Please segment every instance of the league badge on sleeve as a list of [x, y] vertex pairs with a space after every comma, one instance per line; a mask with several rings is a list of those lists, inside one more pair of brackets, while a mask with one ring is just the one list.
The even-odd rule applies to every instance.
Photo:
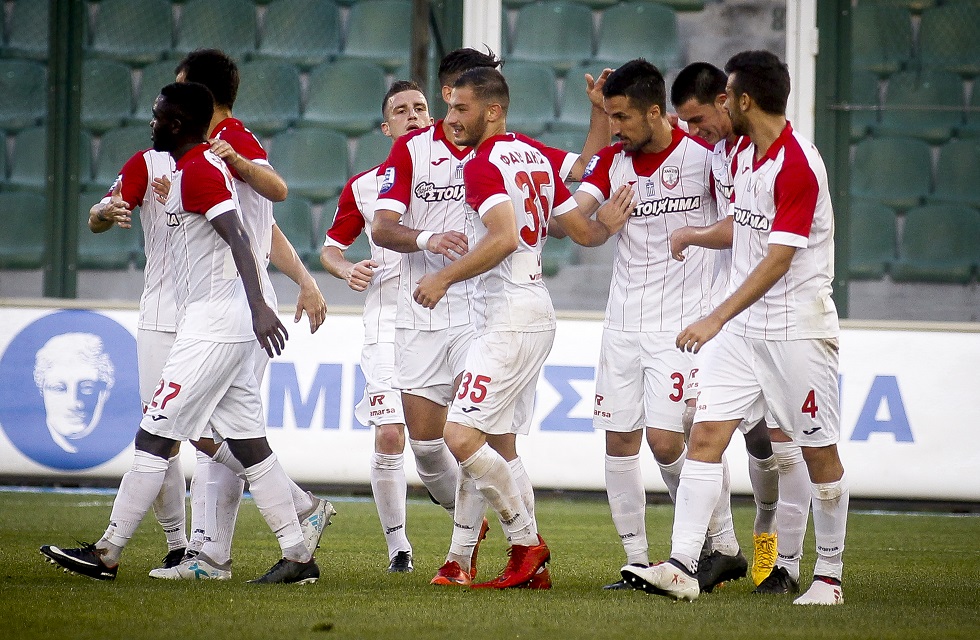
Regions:
[[385, 170], [379, 190], [379, 194], [385, 194], [394, 186], [396, 171], [394, 167], [389, 167]]
[[583, 179], [589, 177], [593, 172], [599, 160], [599, 155], [594, 155], [590, 160], [586, 167], [583, 175]]

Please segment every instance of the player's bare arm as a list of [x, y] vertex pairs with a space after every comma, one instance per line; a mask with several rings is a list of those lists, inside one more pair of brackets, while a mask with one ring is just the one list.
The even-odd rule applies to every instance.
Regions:
[[90, 210], [89, 215], [88, 226], [93, 233], [101, 233], [110, 229], [114, 224], [127, 229], [131, 228], [131, 208], [122, 198], [120, 192], [121, 186], [118, 181], [113, 188], [109, 202], [105, 203], [100, 202], [95, 204]]
[[299, 322], [305, 310], [309, 320], [311, 333], [315, 333], [324, 321], [327, 311], [327, 306], [315, 280], [302, 262], [291, 243], [282, 232], [278, 225], [274, 224], [272, 230], [272, 242], [270, 254], [270, 262], [300, 287], [294, 319], [294, 323]]
[[[621, 229], [636, 205], [633, 189], [624, 185], [615, 192], [612, 198], [599, 209], [595, 219], [587, 215], [578, 207], [562, 215], [552, 217], [556, 224], [562, 231], [562, 236], [566, 235], [579, 245], [591, 247], [600, 246]], [[582, 200], [589, 207], [593, 206], [586, 201], [597, 204], [593, 197], [582, 194]], [[576, 202], [580, 202], [576, 193]]]
[[372, 226], [372, 237], [377, 245], [402, 253], [409, 253], [425, 250], [442, 255], [451, 260], [455, 260], [468, 252], [468, 241], [466, 235], [455, 230], [439, 233], [412, 229], [400, 223], [400, 214], [390, 210], [379, 209], [376, 213]]
[[344, 280], [353, 291], [362, 292], [369, 286], [374, 274], [374, 269], [380, 266], [374, 260], [368, 259], [353, 263], [347, 260], [340, 248], [335, 246], [323, 246], [320, 251], [320, 261], [326, 271], [338, 279]]
[[249, 238], [237, 214], [233, 210], [216, 216], [209, 221], [215, 230], [229, 246], [237, 269], [243, 282], [252, 316], [253, 330], [260, 344], [270, 358], [281, 353], [289, 334], [275, 312], [264, 301], [259, 274], [259, 269], [251, 249]]
[[686, 226], [675, 230], [670, 237], [670, 253], [675, 260], [682, 261], [686, 258], [684, 252], [689, 246], [695, 246], [718, 250], [731, 248], [733, 240], [733, 219], [727, 215], [724, 219], [706, 227]]
[[592, 105], [589, 131], [580, 156], [570, 171], [569, 178], [575, 181], [580, 181], [588, 163], [597, 152], [610, 144], [611, 134], [608, 117], [604, 110], [603, 105], [602, 89], [605, 84], [606, 80], [613, 70], [606, 67], [596, 79], [590, 74], [585, 74], [586, 86], [586, 92]]
[[781, 278], [787, 273], [796, 251], [795, 247], [777, 244], [771, 244], [766, 255], [747, 277], [739, 288], [707, 316], [693, 323], [681, 331], [676, 340], [676, 345], [679, 349], [696, 353], [721, 330], [723, 325], [758, 300]]
[[288, 194], [288, 188], [285, 181], [271, 166], [254, 162], [237, 153], [227, 141], [215, 138], [210, 140], [211, 150], [237, 172], [240, 177], [260, 195], [273, 202], [280, 202], [285, 200]]
[[489, 232], [469, 252], [437, 272], [426, 275], [418, 281], [418, 285], [413, 295], [416, 302], [427, 308], [433, 309], [452, 284], [466, 280], [486, 272], [496, 266], [516, 250], [519, 244], [519, 237], [512, 202], [508, 200], [494, 206], [483, 215], [482, 219]]

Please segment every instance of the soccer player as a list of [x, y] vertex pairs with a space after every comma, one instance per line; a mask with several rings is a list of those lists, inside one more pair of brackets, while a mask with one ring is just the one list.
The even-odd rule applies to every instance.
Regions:
[[[798, 579], [810, 502], [810, 485], [800, 449], [778, 428], [767, 429], [765, 419], [744, 434], [749, 461], [749, 474], [757, 507], [754, 530], [753, 580], [758, 587], [755, 593], [786, 593]], [[727, 75], [720, 69], [703, 61], [686, 66], [672, 84], [671, 98], [680, 119], [688, 124], [690, 132], [713, 145], [712, 168], [719, 212], [719, 223], [708, 227], [682, 227], [671, 234], [671, 254], [678, 259], [683, 259], [683, 252], [690, 244], [718, 248], [713, 298], [719, 302], [725, 298], [731, 262], [731, 244], [733, 225], [729, 209], [735, 156], [749, 144], [749, 139], [735, 134], [725, 106]], [[704, 556], [699, 562], [698, 575], [704, 591], [705, 580], [712, 583], [718, 576], [704, 579], [718, 564]], [[730, 503], [726, 479], [719, 504]], [[769, 579], [774, 565], [780, 569]], [[709, 543], [713, 527], [709, 525]]]
[[[406, 508], [407, 486], [404, 473], [405, 423], [400, 392], [392, 387], [391, 381], [395, 358], [394, 329], [400, 255], [377, 245], [371, 239], [371, 223], [378, 194], [378, 166], [351, 177], [342, 191], [332, 226], [327, 232], [320, 258], [325, 269], [333, 275], [346, 281], [352, 290], [367, 293], [363, 317], [365, 336], [361, 357], [361, 367], [365, 377], [365, 386], [362, 398], [354, 410], [359, 421], [375, 428], [375, 451], [371, 464], [371, 487], [388, 548], [389, 572], [409, 572], [413, 570], [412, 548], [406, 532]], [[415, 130], [430, 126], [432, 122], [425, 96], [413, 81], [395, 81], [382, 100], [382, 132], [393, 139]], [[367, 234], [371, 249], [370, 258], [352, 264], [343, 254], [354, 242], [362, 231]]]
[[[498, 578], [474, 587], [505, 588], [524, 586], [550, 589], [550, 576], [543, 571], [551, 552], [537, 531], [532, 502], [525, 498], [506, 459], [487, 442], [494, 438], [528, 431], [537, 379], [554, 340], [555, 314], [541, 274], [541, 254], [551, 213], [558, 215], [578, 209], [559, 175], [565, 152], [542, 151], [505, 130], [509, 95], [505, 78], [494, 68], [476, 68], [462, 74], [453, 85], [446, 122], [457, 146], [477, 148], [463, 169], [467, 218], [474, 243], [464, 255], [418, 280], [413, 298], [423, 309], [434, 309], [454, 284], [476, 278], [472, 283], [481, 303], [475, 317], [477, 333], [467, 351], [462, 381], [449, 411], [444, 436], [465, 477], [473, 482], [505, 526], [511, 544], [508, 564]], [[609, 238], [610, 230], [603, 223], [580, 216], [579, 223], [588, 229], [588, 244], [597, 245]], [[528, 584], [537, 576], [537, 584]]]
[[281, 352], [288, 336], [275, 311], [264, 302], [259, 271], [247, 232], [242, 225], [232, 179], [224, 163], [211, 152], [205, 138], [213, 110], [213, 98], [205, 86], [194, 83], [174, 83], [163, 88], [153, 110], [152, 132], [155, 150], [170, 152], [177, 164], [167, 208], [170, 251], [175, 276], [178, 331], [159, 384], [137, 434], [133, 466], [122, 479], [105, 535], [99, 542], [71, 550], [45, 544], [40, 550], [50, 561], [70, 571], [96, 579], [109, 580], [116, 578], [121, 553], [159, 492], [166, 472], [169, 454], [178, 441], [199, 438], [210, 423], [242, 465], [258, 508], [277, 537], [284, 556], [256, 583], [308, 583], [317, 581], [320, 571], [305, 544], [286, 475], [266, 440], [258, 382], [254, 373], [255, 351], [262, 347], [270, 357]]
[[732, 269], [727, 298], [704, 318], [684, 328], [676, 337], [677, 348], [689, 352], [704, 351], [696, 420], [691, 433], [689, 457], [682, 474], [675, 514], [670, 560], [646, 568], [623, 566], [622, 577], [642, 589], [676, 599], [694, 600], [698, 597], [697, 558], [710, 514], [719, 496], [722, 478], [721, 457], [735, 429], [744, 420], [753, 423], [768, 409], [779, 424], [801, 447], [810, 477], [817, 556], [813, 581], [808, 591], [794, 600], [794, 604], [836, 605], [843, 602], [841, 579], [849, 493], [836, 444], [839, 438], [838, 346], [839, 324], [831, 294], [833, 274], [833, 214], [824, 164], [814, 146], [794, 131], [784, 115], [791, 84], [787, 66], [770, 52], [748, 51], [734, 55], [727, 63], [726, 106], [736, 135], [748, 135], [752, 144], [738, 155], [732, 204], [734, 228]]

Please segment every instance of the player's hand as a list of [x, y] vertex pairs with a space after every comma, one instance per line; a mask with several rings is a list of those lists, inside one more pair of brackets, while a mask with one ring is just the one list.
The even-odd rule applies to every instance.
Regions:
[[686, 257], [684, 252], [691, 244], [692, 227], [686, 226], [678, 229], [671, 233], [669, 239], [669, 248], [671, 256], [678, 261], [683, 261]]
[[442, 255], [452, 261], [468, 252], [468, 240], [465, 234], [457, 231], [448, 231], [441, 233], [437, 233], [430, 237], [427, 243], [426, 247], [428, 251]]
[[597, 213], [597, 220], [603, 224], [609, 231], [610, 237], [622, 229], [636, 205], [635, 193], [632, 187], [628, 185], [622, 185], [616, 190], [611, 199], [600, 208]]
[[676, 341], [676, 345], [680, 350], [694, 353], [698, 353], [702, 347], [720, 331], [723, 323], [716, 320], [712, 314], [693, 323], [681, 331], [677, 337]]
[[232, 165], [238, 161], [239, 155], [227, 141], [215, 138], [208, 140], [212, 152], [226, 162], [227, 164]]
[[607, 79], [613, 70], [609, 68], [605, 68], [601, 73], [598, 78], [594, 78], [591, 74], [585, 73], [586, 87], [586, 91], [592, 105], [597, 108], [603, 109], [603, 95], [602, 90]]
[[324, 322], [327, 311], [327, 306], [315, 280], [311, 277], [301, 285], [297, 301], [296, 310], [294, 317], [294, 323], [298, 323], [301, 320], [303, 312], [305, 311], [309, 319], [311, 333], [315, 333]]
[[253, 330], [260, 345], [266, 352], [270, 358], [281, 353], [288, 338], [288, 333], [285, 327], [280, 321], [276, 312], [263, 302], [258, 304], [252, 311], [252, 318]]
[[122, 228], [131, 228], [132, 217], [132, 212], [129, 206], [121, 196], [121, 183], [117, 180], [111, 192], [109, 201], [100, 212], [103, 219], [110, 220], [115, 224]]
[[166, 204], [169, 194], [171, 183], [170, 179], [166, 176], [161, 176], [151, 180], [151, 187], [155, 195], [156, 200], [162, 204]]
[[344, 278], [351, 289], [357, 292], [363, 292], [369, 286], [374, 274], [374, 269], [380, 266], [375, 261], [368, 259], [352, 265], [344, 274]]
[[438, 272], [432, 274], [428, 274], [424, 276], [418, 281], [416, 290], [413, 295], [414, 300], [423, 307], [430, 309], [434, 309], [437, 304], [445, 295], [450, 285], [450, 283], [444, 281]]

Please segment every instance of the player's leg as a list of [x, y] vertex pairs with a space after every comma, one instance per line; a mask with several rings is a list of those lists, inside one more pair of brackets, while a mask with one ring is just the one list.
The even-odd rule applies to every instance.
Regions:
[[753, 548], [752, 577], [755, 584], [759, 585], [768, 576], [775, 564], [777, 549], [776, 520], [776, 509], [779, 498], [779, 481], [778, 462], [769, 438], [769, 430], [764, 419], [749, 429], [747, 424], [742, 425], [748, 457], [748, 468], [750, 481], [756, 506], [756, 514], [753, 529]]

